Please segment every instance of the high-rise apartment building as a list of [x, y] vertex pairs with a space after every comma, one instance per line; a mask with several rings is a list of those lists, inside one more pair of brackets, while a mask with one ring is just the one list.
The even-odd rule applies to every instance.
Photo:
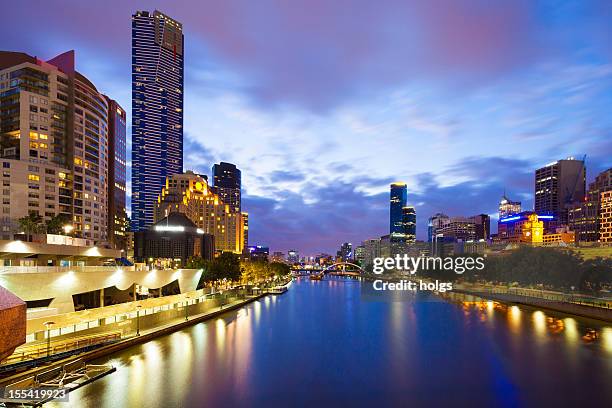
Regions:
[[612, 190], [612, 167], [596, 176], [595, 180], [589, 184], [589, 188], [586, 194], [586, 199], [571, 206], [568, 211], [568, 224], [571, 230], [575, 232], [575, 237], [576, 241], [587, 242], [595, 242], [599, 240], [600, 236], [599, 231], [600, 227], [601, 193]]
[[567, 224], [567, 209], [574, 203], [583, 201], [585, 196], [586, 178], [586, 172], [583, 160], [577, 160], [573, 158], [569, 158], [551, 163], [535, 171], [535, 211], [538, 215], [545, 214], [551, 214], [562, 224]]
[[599, 241], [603, 243], [612, 243], [612, 190], [608, 190], [600, 193], [600, 197], [599, 224]]
[[244, 243], [243, 247], [248, 247], [249, 239], [249, 214], [246, 212], [242, 212], [243, 228], [243, 237]]
[[407, 187], [405, 183], [392, 183], [390, 186], [390, 240], [393, 241], [401, 242], [405, 241], [406, 236], [403, 219], [403, 209], [407, 204]]
[[414, 207], [410, 206], [407, 206], [402, 209], [402, 220], [404, 225], [404, 229], [405, 237], [406, 242], [412, 243], [416, 242], [416, 212]]
[[167, 178], [166, 183], [157, 200], [155, 215], [156, 222], [172, 213], [177, 212], [183, 213], [199, 227], [205, 233], [214, 235], [216, 251], [221, 252], [233, 252], [239, 254], [244, 250], [244, 224], [241, 212], [233, 210], [232, 206], [223, 202], [219, 196], [212, 191], [204, 177], [189, 171], [183, 174], [177, 174]]
[[108, 139], [109, 175], [108, 190], [107, 194], [108, 198], [108, 241], [116, 248], [125, 250], [127, 245], [126, 238], [127, 223], [126, 202], [126, 183], [127, 179], [126, 144], [126, 111], [114, 100], [105, 95], [108, 106], [108, 121], [109, 135]]
[[342, 244], [340, 248], [337, 252], [337, 256], [340, 261], [349, 261], [353, 259], [353, 254], [352, 243], [350, 243], [346, 242]]
[[72, 50], [45, 62], [23, 53], [0, 51], [0, 153], [2, 164], [2, 211], [0, 221], [1, 237], [9, 239], [20, 230], [18, 220], [29, 214], [40, 215], [45, 222], [61, 214], [65, 219], [67, 228], [73, 235], [100, 243], [107, 242], [107, 215], [109, 172], [108, 127], [108, 103], [92, 82], [75, 69], [75, 56]]
[[154, 220], [155, 203], [167, 178], [173, 175], [182, 173], [183, 165], [183, 116], [184, 52], [182, 25], [178, 22], [160, 12], [137, 11], [132, 17], [132, 226], [135, 231], [146, 229]]
[[241, 209], [241, 172], [234, 164], [223, 162], [218, 163], [220, 164], [214, 164], [212, 170], [213, 186], [215, 193], [217, 193], [224, 203], [229, 204], [234, 210], [239, 212]]

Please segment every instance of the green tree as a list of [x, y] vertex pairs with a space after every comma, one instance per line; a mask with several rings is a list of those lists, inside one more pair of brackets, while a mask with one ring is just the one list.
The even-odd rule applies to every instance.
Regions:
[[34, 212], [30, 212], [27, 216], [23, 217], [18, 220], [20, 228], [23, 230], [27, 237], [28, 241], [31, 240], [31, 235], [35, 233], [41, 232], [43, 229], [43, 222], [42, 218], [39, 214]]
[[71, 224], [70, 216], [66, 214], [59, 214], [49, 219], [51, 220], [46, 221], [45, 226], [47, 234], [61, 234], [65, 233], [64, 226]]

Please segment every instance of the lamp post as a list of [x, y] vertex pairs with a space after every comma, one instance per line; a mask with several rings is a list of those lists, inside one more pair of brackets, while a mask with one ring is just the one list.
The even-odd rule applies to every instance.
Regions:
[[43, 323], [46, 328], [47, 332], [47, 357], [51, 356], [50, 355], [50, 348], [51, 330], [51, 326], [55, 324], [56, 323], [52, 321], [48, 321]]
[[140, 336], [140, 310], [142, 307], [142, 305], [137, 305], [137, 330], [136, 335], [139, 336]]
[[188, 321], [188, 308], [190, 296], [186, 296], [185, 307], [185, 321]]

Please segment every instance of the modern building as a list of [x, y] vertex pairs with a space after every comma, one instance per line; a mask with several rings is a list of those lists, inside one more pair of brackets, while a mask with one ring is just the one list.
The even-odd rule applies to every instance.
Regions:
[[448, 223], [450, 219], [450, 217], [442, 213], [437, 213], [428, 219], [428, 242], [434, 242], [434, 238], [436, 234], [436, 231], [444, 225]]
[[596, 176], [595, 180], [590, 184], [584, 201], [576, 203], [569, 207], [568, 212], [568, 224], [571, 230], [576, 233], [576, 241], [583, 242], [595, 242], [599, 241], [600, 236], [599, 232], [600, 228], [600, 203], [601, 193], [612, 190], [612, 167]]
[[599, 225], [599, 241], [603, 243], [612, 243], [612, 190], [608, 190], [600, 193]]
[[405, 241], [406, 237], [405, 229], [403, 219], [403, 209], [407, 204], [407, 187], [405, 183], [392, 183], [390, 187], [390, 239], [393, 241], [398, 241], [402, 242]]
[[262, 261], [266, 262], [268, 261], [269, 253], [269, 247], [267, 247], [256, 245], [252, 245], [254, 246], [250, 246], [246, 249], [248, 256], [248, 258], [253, 261]]
[[279, 251], [275, 251], [271, 256], [270, 260], [273, 262], [277, 262], [282, 263], [286, 262], [285, 254], [283, 252]]
[[214, 255], [214, 238], [213, 234], [207, 234], [188, 218], [185, 214], [174, 212], [156, 222], [146, 231], [139, 231], [134, 233], [134, 257], [137, 262], [150, 264], [160, 267], [180, 268], [184, 267], [190, 258], [195, 257], [211, 260]]
[[447, 222], [436, 229], [436, 236], [442, 237], [456, 241], [463, 241], [474, 240], [476, 236], [476, 225], [471, 219], [464, 217], [450, 217]]
[[402, 220], [404, 229], [405, 237], [405, 242], [412, 243], [416, 242], [416, 212], [414, 207], [410, 206], [402, 207]]
[[46, 62], [23, 53], [0, 51], [0, 153], [2, 165], [2, 211], [0, 221], [1, 238], [10, 239], [21, 230], [18, 220], [30, 214], [38, 215], [46, 222], [57, 216], [64, 217], [74, 236], [93, 240], [97, 243], [107, 243], [109, 163], [109, 146], [108, 103], [92, 82], [75, 69], [75, 51], [69, 51]]
[[109, 129], [108, 146], [108, 156], [111, 160], [109, 164], [108, 189], [107, 195], [108, 199], [108, 241], [116, 248], [126, 250], [127, 244], [126, 240], [127, 224], [126, 199], [127, 164], [126, 151], [126, 111], [114, 100], [105, 95], [108, 106], [108, 125]]
[[567, 224], [568, 218], [567, 210], [573, 203], [584, 201], [586, 186], [586, 171], [584, 161], [575, 159], [570, 157], [570, 158], [551, 163], [535, 171], [535, 179], [534, 192], [535, 202], [534, 209], [537, 214], [549, 214], [554, 216], [558, 220], [560, 224]]
[[342, 244], [340, 248], [337, 252], [337, 258], [340, 260], [345, 262], [350, 261], [353, 259], [353, 254], [352, 243], [351, 243], [346, 242]]
[[499, 206], [499, 210], [498, 219], [504, 218], [521, 212], [521, 201], [514, 201], [508, 198], [505, 192], [500, 201]]
[[289, 263], [294, 264], [299, 263], [299, 255], [298, 251], [294, 250], [289, 250], [287, 255], [287, 259]]
[[134, 231], [145, 231], [154, 221], [155, 203], [167, 177], [183, 172], [183, 139], [184, 49], [182, 27], [180, 23], [156, 10], [155, 12], [139, 11], [132, 16], [132, 202], [132, 227]]
[[230, 205], [234, 211], [241, 212], [241, 172], [234, 164], [223, 162], [218, 163], [220, 164], [214, 164], [212, 168], [213, 188], [223, 202]]
[[474, 216], [469, 217], [469, 220], [474, 223], [475, 227], [475, 240], [488, 240], [490, 237], [490, 216], [486, 214], [479, 214]]
[[183, 213], [193, 222], [206, 233], [214, 235], [216, 252], [232, 252], [240, 255], [244, 248], [244, 224], [241, 212], [237, 211], [230, 205], [224, 202], [208, 185], [206, 178], [190, 171], [183, 174], [178, 174], [168, 177], [161, 193], [157, 198], [155, 209], [154, 219], [158, 221], [174, 212]]
[[366, 265], [364, 264], [365, 256], [365, 248], [363, 244], [356, 247], [354, 253], [354, 259], [357, 264], [361, 266]]

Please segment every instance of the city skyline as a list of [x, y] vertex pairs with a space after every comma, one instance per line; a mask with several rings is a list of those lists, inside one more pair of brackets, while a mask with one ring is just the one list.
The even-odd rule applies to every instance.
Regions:
[[[612, 119], [606, 113], [612, 98], [612, 54], [608, 44], [610, 7], [600, 3], [567, 2], [548, 15], [522, 1], [499, 7], [449, 2], [450, 13], [415, 5], [409, 14], [396, 2], [375, 10], [366, 4], [354, 3], [352, 16], [336, 28], [337, 17], [346, 12], [341, 6], [320, 4], [320, 15], [304, 2], [272, 13], [256, 13], [245, 3], [243, 16], [224, 5], [185, 6], [151, 2], [122, 5], [88, 5], [88, 11], [106, 24], [94, 24], [70, 17], [84, 11], [77, 3], [58, 11], [52, 3], [31, 7], [27, 1], [13, 7], [14, 18], [0, 29], [6, 37], [16, 30], [22, 15], [48, 14], [45, 39], [31, 40], [21, 35], [6, 48], [46, 59], [75, 48], [79, 70], [128, 111], [130, 106], [130, 17], [138, 9], [157, 9], [182, 22], [186, 34], [185, 89], [185, 168], [208, 174], [211, 165], [222, 160], [236, 164], [243, 172], [243, 201], [250, 214], [251, 242], [284, 251], [296, 247], [302, 253], [333, 252], [340, 242], [355, 242], [384, 234], [388, 227], [388, 184], [398, 179], [408, 183], [408, 202], [415, 207], [418, 217], [417, 239], [426, 239], [426, 218], [440, 211], [450, 215], [485, 213], [494, 215], [504, 190], [526, 208], [533, 208], [533, 171], [551, 161], [587, 153], [587, 183], [610, 165]], [[394, 54], [395, 48], [415, 37], [426, 39], [413, 53]], [[309, 69], [313, 51], [324, 49], [330, 55], [315, 68]], [[552, 39], [544, 33], [569, 24], [576, 28]], [[412, 34], [404, 27], [409, 19], [428, 22], [427, 28], [416, 25]], [[450, 18], [454, 24], [449, 32], [442, 27]], [[464, 15], [466, 22], [456, 22], [456, 15]], [[215, 21], [230, 21], [220, 27]]]

